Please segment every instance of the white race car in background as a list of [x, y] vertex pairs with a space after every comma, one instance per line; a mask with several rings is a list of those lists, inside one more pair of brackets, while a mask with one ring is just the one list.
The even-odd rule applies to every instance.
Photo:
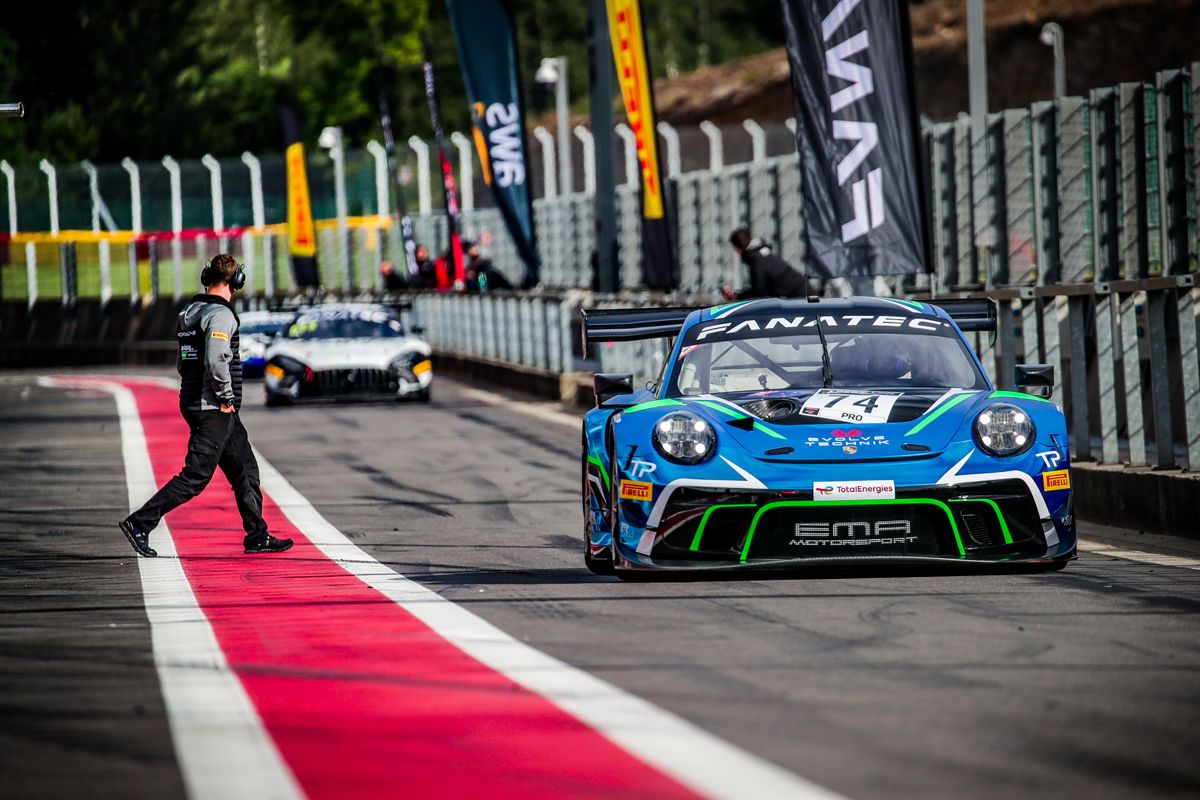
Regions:
[[240, 358], [243, 378], [257, 378], [263, 375], [266, 351], [272, 340], [287, 327], [296, 315], [294, 311], [248, 311], [239, 315]]
[[267, 406], [314, 400], [410, 398], [426, 402], [430, 401], [432, 380], [431, 345], [419, 336], [420, 328], [406, 332], [396, 312], [386, 306], [371, 304], [327, 304], [301, 309], [292, 321], [267, 347], [264, 384]]

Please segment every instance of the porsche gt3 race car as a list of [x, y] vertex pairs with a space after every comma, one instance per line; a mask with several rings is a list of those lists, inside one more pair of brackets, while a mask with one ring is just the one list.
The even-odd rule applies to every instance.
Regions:
[[395, 311], [383, 305], [346, 303], [314, 306], [300, 311], [282, 333], [273, 340], [265, 355], [264, 385], [267, 406], [315, 400], [410, 398], [426, 402], [430, 401], [432, 377], [431, 346], [419, 335], [420, 329], [406, 331]]
[[[1075, 556], [1076, 543], [1065, 416], [1061, 407], [1039, 396], [995, 389], [962, 331], [995, 330], [995, 307], [990, 301], [945, 301], [937, 305], [872, 297], [813, 300], [753, 300], [705, 309], [637, 309], [586, 312], [583, 329], [588, 342], [676, 337], [657, 384], [635, 392], [630, 375], [597, 374], [597, 406], [584, 417], [582, 452], [585, 560], [591, 571], [632, 577], [639, 570], [741, 569], [872, 563], [982, 564], [1030, 563], [1056, 569]], [[1016, 385], [1048, 393], [1054, 371], [1047, 365], [1018, 365]]]
[[243, 378], [257, 378], [262, 376], [265, 365], [265, 353], [272, 340], [295, 318], [295, 311], [250, 311], [242, 313], [239, 317], [240, 356]]

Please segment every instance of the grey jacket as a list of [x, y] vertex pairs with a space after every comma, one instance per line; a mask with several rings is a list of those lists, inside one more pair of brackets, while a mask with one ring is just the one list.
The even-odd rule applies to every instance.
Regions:
[[[222, 404], [240, 406], [240, 359], [233, 348], [237, 345], [238, 321], [236, 314], [226, 303], [197, 296], [179, 314], [180, 350], [178, 366], [181, 376], [181, 407], [203, 411], [218, 410]], [[196, 362], [202, 360], [203, 380], [195, 381], [201, 367]]]

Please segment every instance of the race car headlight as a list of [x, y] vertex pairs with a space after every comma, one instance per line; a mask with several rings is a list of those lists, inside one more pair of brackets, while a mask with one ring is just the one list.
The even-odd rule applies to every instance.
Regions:
[[984, 451], [996, 456], [1010, 456], [1020, 454], [1030, 447], [1035, 437], [1035, 428], [1029, 415], [1018, 407], [1008, 404], [996, 404], [988, 407], [979, 413], [974, 422], [974, 433], [976, 441]]
[[264, 376], [269, 383], [277, 385], [282, 388], [290, 388], [306, 375], [307, 369], [305, 365], [296, 359], [285, 356], [277, 356], [270, 359], [264, 369]]
[[682, 411], [671, 413], [663, 417], [654, 427], [652, 437], [656, 450], [667, 459], [678, 463], [690, 465], [701, 463], [711, 458], [716, 449], [717, 439], [713, 426], [693, 413]]

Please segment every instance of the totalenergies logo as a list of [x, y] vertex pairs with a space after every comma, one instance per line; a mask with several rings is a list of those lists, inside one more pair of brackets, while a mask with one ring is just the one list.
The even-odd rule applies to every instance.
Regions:
[[832, 495], [836, 488], [830, 485], [826, 486], [819, 486], [814, 484], [814, 490], [818, 495], [825, 496]]

